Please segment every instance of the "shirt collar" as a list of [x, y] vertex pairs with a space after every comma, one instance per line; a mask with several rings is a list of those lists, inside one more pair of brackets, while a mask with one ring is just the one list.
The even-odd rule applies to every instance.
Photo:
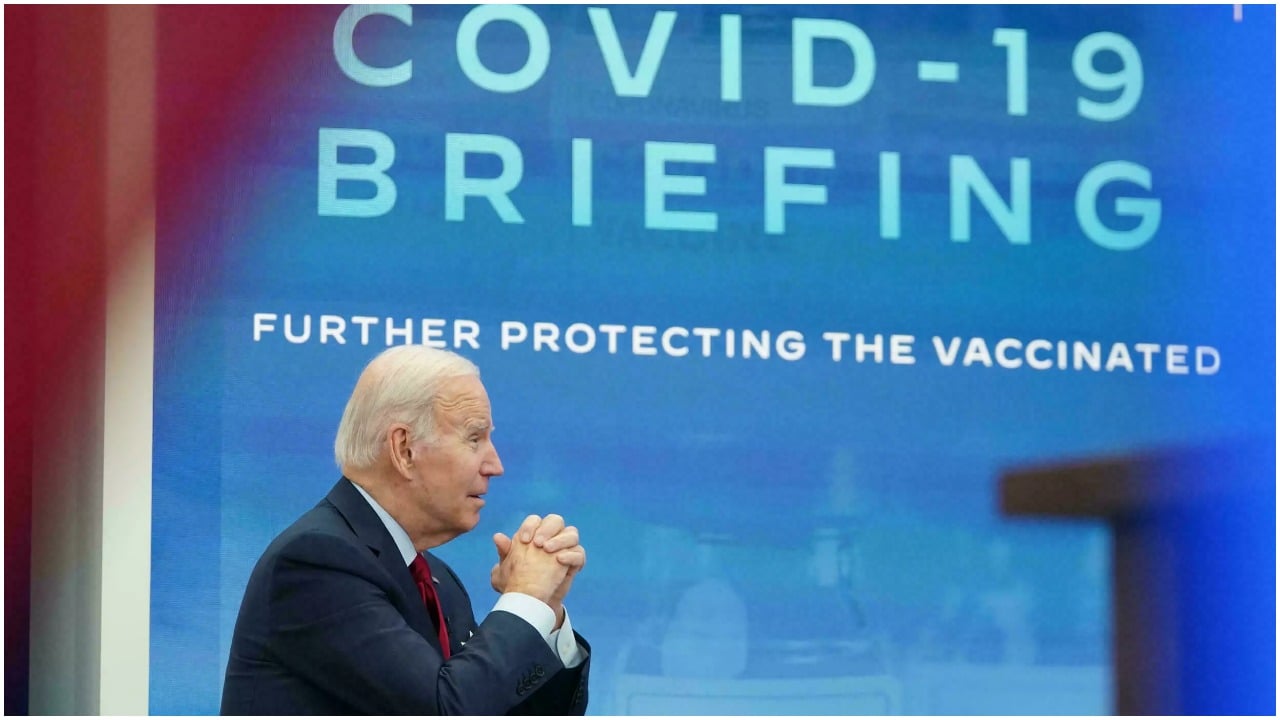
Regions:
[[407, 567], [418, 554], [408, 534], [396, 520], [368, 493], [358, 484], [352, 482], [353, 486], [369, 504], [382, 522], [393, 539]]

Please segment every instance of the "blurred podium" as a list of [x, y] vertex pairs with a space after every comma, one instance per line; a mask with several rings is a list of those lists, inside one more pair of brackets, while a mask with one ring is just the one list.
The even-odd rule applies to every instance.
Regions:
[[1005, 665], [940, 663], [920, 663], [905, 667], [903, 682], [910, 690], [903, 713], [910, 715], [935, 715], [986, 716], [1009, 715], [1012, 708], [1021, 715], [1086, 716], [1111, 714], [1109, 704], [1105, 700], [1110, 680], [1104, 668], [1099, 666], [1032, 666], [1010, 667]]
[[616, 678], [613, 713], [620, 715], [833, 715], [889, 715], [902, 713], [900, 684], [889, 676], [873, 676], [769, 679], [703, 679], [624, 674]]
[[1210, 448], [1175, 450], [1136, 456], [1089, 460], [1012, 470], [1000, 477], [1000, 508], [1008, 515], [1059, 518], [1099, 518], [1109, 522], [1113, 537], [1114, 710], [1117, 714], [1166, 715], [1205, 714], [1275, 714], [1275, 494], [1276, 484], [1275, 443], [1268, 438]]

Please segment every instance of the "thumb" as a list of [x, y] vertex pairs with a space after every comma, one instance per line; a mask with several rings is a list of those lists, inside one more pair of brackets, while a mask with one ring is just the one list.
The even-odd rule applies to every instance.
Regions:
[[504, 534], [499, 532], [494, 534], [493, 539], [500, 561], [505, 558], [510, 551], [511, 547], [511, 539]]

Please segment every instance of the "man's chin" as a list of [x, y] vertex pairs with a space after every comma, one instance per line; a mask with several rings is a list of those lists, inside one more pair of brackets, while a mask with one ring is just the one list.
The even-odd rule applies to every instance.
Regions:
[[479, 523], [481, 519], [481, 508], [484, 504], [481, 502], [480, 506], [474, 507], [465, 517], [463, 521], [465, 528], [464, 532], [469, 532], [475, 528]]

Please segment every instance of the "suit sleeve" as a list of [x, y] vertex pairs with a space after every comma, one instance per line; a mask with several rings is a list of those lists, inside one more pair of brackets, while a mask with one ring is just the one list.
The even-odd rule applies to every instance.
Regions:
[[387, 594], [393, 581], [365, 549], [332, 535], [309, 533], [283, 547], [269, 575], [270, 613], [268, 647], [283, 665], [312, 684], [328, 690], [362, 712], [373, 714], [444, 714], [495, 715], [508, 713], [562, 666], [535, 628], [509, 613], [491, 613], [477, 629], [465, 648], [445, 662], [436, 649], [408, 625]]
[[582, 636], [575, 632], [575, 638], [585, 653], [583, 662], [575, 668], [562, 668], [545, 685], [529, 698], [512, 709], [509, 714], [516, 715], [585, 715], [588, 701], [588, 682], [590, 663], [590, 647]]
[[[557, 659], [556, 670], [546, 666], [539, 671], [536, 667], [533, 679], [546, 678], [546, 682], [526, 695], [521, 702], [507, 713], [513, 715], [585, 715], [588, 701], [588, 683], [590, 660], [590, 647], [584, 638], [575, 631], [574, 636], [583, 652], [583, 662], [573, 669], [566, 668], [558, 661], [559, 655], [552, 650]], [[471, 619], [474, 615], [469, 594], [452, 568], [446, 563], [440, 561], [440, 566], [448, 575], [451, 582], [450, 587], [456, 588], [464, 608], [466, 618]], [[550, 647], [543, 638], [544, 646]], [[548, 669], [553, 673], [548, 676]]]

